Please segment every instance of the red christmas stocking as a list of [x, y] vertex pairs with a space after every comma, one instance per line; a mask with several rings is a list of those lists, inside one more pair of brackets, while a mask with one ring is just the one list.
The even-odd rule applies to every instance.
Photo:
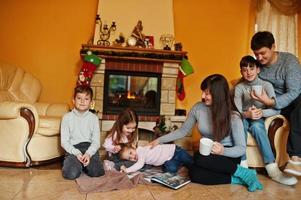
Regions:
[[179, 70], [178, 73], [176, 85], [176, 90], [178, 99], [182, 101], [185, 97], [184, 83], [184, 79], [185, 75], [183, 74], [181, 70]]

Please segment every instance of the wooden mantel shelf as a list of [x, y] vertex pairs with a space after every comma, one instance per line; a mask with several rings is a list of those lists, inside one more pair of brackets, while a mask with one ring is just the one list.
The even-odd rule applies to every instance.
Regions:
[[163, 50], [146, 48], [130, 47], [117, 47], [107, 46], [93, 45], [83, 44], [82, 47], [81, 52], [80, 50], [81, 55], [86, 55], [87, 51], [91, 51], [96, 55], [102, 58], [128, 59], [135, 60], [147, 60], [151, 61], [170, 62], [181, 62], [182, 59], [187, 55], [187, 51], [177, 51]]

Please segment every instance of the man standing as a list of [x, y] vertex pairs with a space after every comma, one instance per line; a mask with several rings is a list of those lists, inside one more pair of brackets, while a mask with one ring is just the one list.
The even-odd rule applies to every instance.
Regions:
[[271, 107], [281, 110], [281, 114], [285, 116], [290, 123], [290, 132], [287, 145], [287, 151], [290, 157], [289, 164], [285, 170], [287, 172], [300, 176], [301, 174], [301, 94], [301, 67], [297, 57], [289, 53], [275, 51], [275, 42], [273, 34], [267, 31], [258, 32], [252, 37], [251, 44], [251, 48], [262, 67], [259, 77], [264, 80], [269, 81], [273, 85], [276, 94], [276, 98], [269, 98], [264, 91], [259, 97], [252, 94], [252, 97]]

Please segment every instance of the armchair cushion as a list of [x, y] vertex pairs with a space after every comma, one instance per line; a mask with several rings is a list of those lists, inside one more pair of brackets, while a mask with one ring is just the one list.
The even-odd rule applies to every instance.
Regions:
[[37, 131], [37, 133], [42, 135], [47, 136], [59, 135], [60, 131], [61, 117], [53, 117], [41, 116], [40, 119], [39, 127]]
[[33, 103], [37, 101], [40, 95], [42, 86], [39, 80], [29, 73], [25, 72], [23, 69], [12, 65], [6, 64], [0, 64], [0, 102], [5, 101], [17, 101], [22, 102]]
[[70, 110], [67, 104], [54, 104], [37, 102], [41, 91], [41, 85], [39, 80], [29, 73], [25, 72], [23, 69], [10, 65], [0, 63], [0, 148], [0, 166], [5, 166], [28, 167], [39, 164], [49, 162], [57, 158], [61, 157], [64, 153], [60, 145], [60, 125], [62, 116]]

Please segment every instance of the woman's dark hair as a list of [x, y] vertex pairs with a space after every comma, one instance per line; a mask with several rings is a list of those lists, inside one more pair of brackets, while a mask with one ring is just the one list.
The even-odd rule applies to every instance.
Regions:
[[249, 67], [247, 66], [254, 67], [261, 67], [260, 63], [253, 57], [249, 55], [243, 57], [242, 58], [240, 62], [240, 70], [243, 67]]
[[251, 48], [253, 51], [256, 50], [260, 49], [264, 47], [271, 49], [273, 44], [275, 43], [275, 41], [274, 37], [272, 33], [267, 31], [263, 31], [255, 33], [251, 40]]
[[211, 113], [212, 115], [212, 132], [214, 140], [220, 142], [224, 138], [230, 134], [231, 130], [231, 117], [233, 110], [237, 111], [232, 98], [231, 97], [229, 86], [227, 81], [223, 75], [217, 74], [213, 74], [204, 79], [201, 85], [201, 90], [203, 91], [208, 89], [212, 97]]
[[74, 90], [74, 99], [78, 93], [85, 93], [90, 96], [90, 97], [92, 101], [93, 95], [93, 89], [92, 91], [91, 87], [83, 85], [81, 85], [77, 86]]
[[[121, 137], [123, 126], [126, 125], [131, 122], [136, 123], [136, 129], [133, 134], [129, 135], [128, 138], [128, 143], [136, 145], [135, 144], [137, 143], [138, 131], [138, 116], [136, 112], [130, 108], [126, 108], [126, 109], [119, 113], [118, 117], [110, 131], [107, 133], [107, 137], [110, 136], [112, 137], [113, 143], [114, 145], [120, 144]], [[117, 133], [116, 134], [116, 135], [113, 134]]]

